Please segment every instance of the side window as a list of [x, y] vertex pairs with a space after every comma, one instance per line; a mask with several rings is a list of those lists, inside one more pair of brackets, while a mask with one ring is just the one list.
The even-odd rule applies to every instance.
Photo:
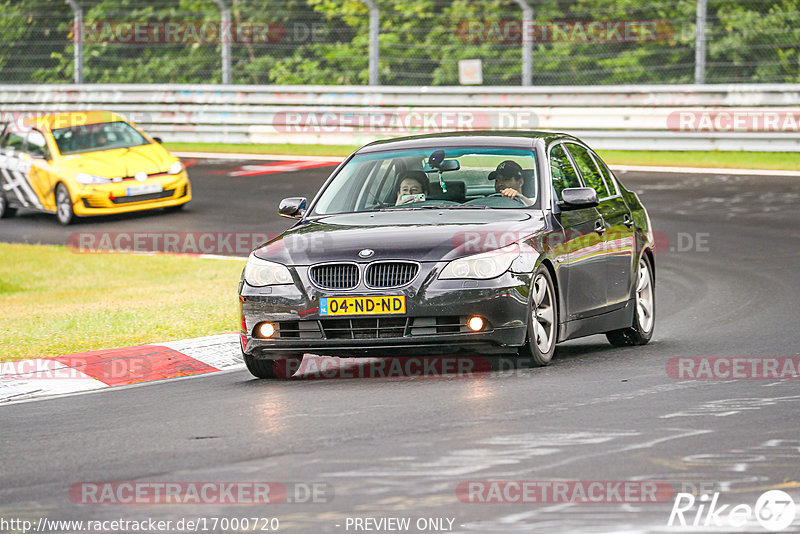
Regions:
[[6, 148], [7, 147], [12, 148], [18, 150], [22, 150], [24, 146], [24, 132], [19, 132], [12, 130], [6, 132], [6, 134], [3, 139], [2, 147]]
[[581, 187], [580, 181], [575, 170], [567, 156], [562, 145], [558, 144], [551, 148], [549, 157], [553, 184], [557, 200], [562, 200], [561, 192], [566, 188]]
[[617, 188], [615, 178], [610, 170], [598, 155], [592, 152], [592, 155], [601, 171], [602, 175], [607, 187], [610, 192], [611, 196], [619, 195], [619, 189]]
[[47, 157], [47, 147], [45, 138], [43, 134], [36, 130], [31, 130], [27, 136], [27, 140], [26, 151], [34, 157]]
[[584, 181], [588, 187], [591, 187], [597, 191], [598, 198], [601, 199], [611, 196], [600, 172], [598, 168], [587, 149], [581, 146], [572, 143], [568, 143], [568, 148], [570, 153], [573, 157]]

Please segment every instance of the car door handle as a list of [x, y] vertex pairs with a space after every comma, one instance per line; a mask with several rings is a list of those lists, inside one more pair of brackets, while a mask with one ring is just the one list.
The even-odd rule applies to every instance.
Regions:
[[624, 225], [629, 228], [631, 228], [633, 225], [633, 221], [629, 215], [627, 214], [625, 214], [623, 220]]
[[598, 220], [595, 224], [595, 232], [596, 232], [601, 235], [605, 232], [606, 229], [602, 220]]

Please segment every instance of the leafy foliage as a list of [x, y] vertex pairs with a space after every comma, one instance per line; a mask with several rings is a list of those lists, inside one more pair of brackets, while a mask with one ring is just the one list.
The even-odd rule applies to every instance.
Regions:
[[[533, 9], [533, 80], [536, 85], [568, 85], [690, 83], [694, 80], [696, 0], [527, 0]], [[375, 0], [380, 9], [380, 80], [383, 85], [458, 85], [458, 59], [482, 59], [485, 85], [515, 85], [521, 83], [522, 45], [519, 30], [522, 10], [516, 0]], [[268, 26], [267, 39], [236, 35], [230, 47], [234, 83], [263, 84], [366, 84], [368, 80], [369, 10], [363, 0], [226, 0], [235, 29], [259, 24]], [[221, 83], [221, 38], [198, 38], [183, 32], [180, 38], [126, 41], [113, 34], [120, 23], [179, 24], [185, 30], [205, 23], [220, 26], [220, 8], [211, 0], [132, 0], [121, 4], [118, 0], [78, 0], [84, 11], [83, 51], [84, 81], [98, 83]], [[707, 83], [790, 83], [800, 81], [800, 0], [708, 0], [707, 65]], [[72, 81], [75, 32], [71, 10], [65, 3], [45, 0], [0, 0], [0, 83], [63, 83]], [[652, 33], [640, 38], [625, 36], [624, 29], [646, 24]]]

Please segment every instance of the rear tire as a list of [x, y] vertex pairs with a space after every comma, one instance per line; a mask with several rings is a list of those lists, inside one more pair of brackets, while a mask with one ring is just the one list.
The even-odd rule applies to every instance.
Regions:
[[243, 353], [244, 360], [247, 368], [254, 377], [262, 379], [288, 379], [299, 367], [303, 357], [280, 357], [276, 359], [259, 359], [245, 353]]
[[59, 183], [56, 187], [55, 191], [56, 209], [56, 215], [59, 223], [65, 226], [69, 225], [77, 219], [74, 213], [71, 197], [68, 190], [63, 183]]
[[12, 216], [16, 215], [17, 209], [10, 206], [6, 198], [0, 192], [0, 219], [14, 217]]
[[608, 340], [613, 346], [627, 346], [644, 345], [648, 343], [652, 337], [655, 324], [655, 296], [654, 283], [651, 264], [645, 255], [639, 261], [635, 295], [635, 302], [633, 323], [631, 327], [605, 333]]
[[534, 366], [545, 366], [549, 364], [554, 354], [558, 336], [558, 304], [554, 285], [549, 271], [543, 264], [535, 272], [531, 290], [531, 300], [527, 331], [527, 340], [518, 353], [520, 357], [532, 360]]

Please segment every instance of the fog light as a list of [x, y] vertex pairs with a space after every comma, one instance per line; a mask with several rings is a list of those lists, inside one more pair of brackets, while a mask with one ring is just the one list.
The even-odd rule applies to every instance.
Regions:
[[275, 333], [275, 328], [273, 324], [268, 322], [264, 322], [257, 325], [256, 330], [257, 337], [264, 338], [271, 338]]
[[470, 330], [477, 332], [483, 329], [484, 325], [484, 320], [480, 317], [475, 316], [468, 319], [467, 325]]

